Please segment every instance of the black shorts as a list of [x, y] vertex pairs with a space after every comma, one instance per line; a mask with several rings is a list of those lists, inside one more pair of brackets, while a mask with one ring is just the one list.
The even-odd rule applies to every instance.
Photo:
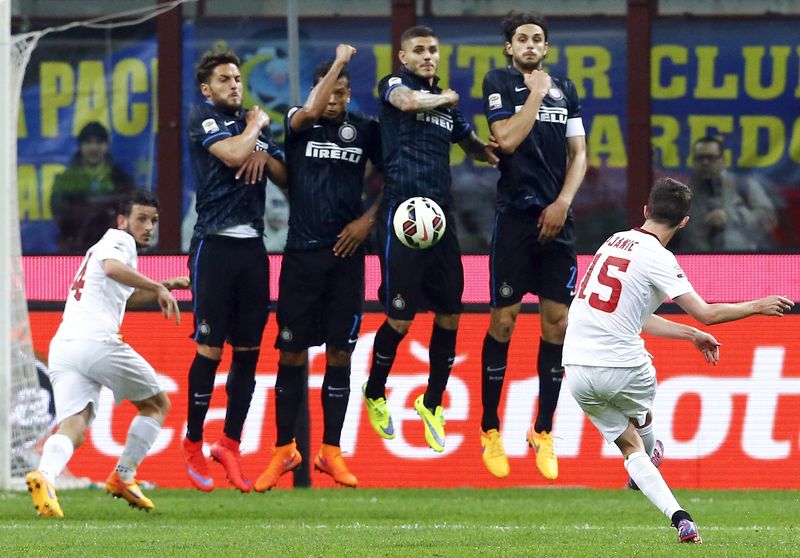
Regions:
[[274, 346], [280, 350], [290, 352], [303, 352], [309, 347], [325, 343], [330, 347], [351, 352], [355, 347], [360, 327], [364, 295], [364, 255], [362, 249], [348, 257], [337, 257], [330, 246], [314, 250], [291, 250], [284, 253], [280, 275], [277, 308], [278, 334]]
[[214, 347], [222, 347], [225, 341], [237, 347], [259, 347], [269, 313], [269, 261], [262, 238], [249, 238], [243, 239], [214, 235], [201, 239], [192, 239], [188, 263], [192, 287], [195, 328], [192, 337], [197, 343]]
[[565, 239], [574, 239], [574, 220], [568, 217], [562, 230], [554, 240], [545, 244], [538, 242], [539, 231], [537, 221], [542, 209], [534, 208], [528, 211], [509, 211], [496, 214], [494, 231], [490, 252], [490, 288], [491, 306], [496, 308], [510, 306], [520, 302], [526, 293], [531, 293], [543, 298], [569, 305], [575, 294], [577, 263], [573, 242]]
[[445, 212], [446, 224], [445, 233], [439, 242], [432, 247], [422, 250], [409, 248], [402, 244], [393, 232], [391, 221], [395, 210], [393, 206], [380, 220], [377, 230], [382, 279], [378, 295], [388, 317], [399, 320], [412, 320], [417, 311], [431, 310], [443, 314], [460, 314], [463, 310], [462, 297], [464, 286], [464, 276], [460, 248], [456, 232], [455, 220], [450, 212]]

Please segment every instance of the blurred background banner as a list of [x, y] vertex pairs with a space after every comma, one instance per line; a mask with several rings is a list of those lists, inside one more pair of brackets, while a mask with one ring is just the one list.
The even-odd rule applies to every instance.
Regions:
[[[794, 229], [800, 218], [800, 119], [796, 108], [800, 85], [796, 21], [777, 19], [769, 20], [769, 33], [752, 33], [753, 29], [767, 25], [762, 20], [665, 18], [655, 21], [651, 89], [640, 94], [653, 96], [652, 142], [655, 172], [686, 179], [691, 171], [691, 146], [698, 138], [713, 134], [725, 138], [725, 164], [737, 172], [757, 178], [782, 216], [782, 228], [776, 232], [775, 250], [782, 251], [798, 247]], [[54, 178], [65, 168], [76, 149], [76, 137], [85, 123], [97, 120], [109, 128], [113, 158], [141, 186], [156, 189], [156, 42], [154, 32], [145, 25], [130, 29], [57, 35], [42, 40], [27, 70], [19, 122], [19, 178], [23, 247], [25, 253], [51, 253], [57, 249], [49, 201]], [[582, 99], [590, 167], [575, 204], [580, 252], [589, 253], [612, 232], [626, 227], [626, 34], [624, 18], [551, 18], [550, 49], [546, 66], [555, 75], [571, 77]], [[183, 122], [191, 104], [200, 100], [192, 67], [206, 50], [232, 48], [242, 59], [246, 106], [257, 104], [270, 111], [274, 136], [282, 142], [284, 115], [291, 102], [285, 19], [203, 18], [183, 23]], [[311, 72], [318, 63], [331, 58], [338, 42], [351, 42], [359, 51], [350, 66], [354, 109], [377, 114], [376, 82], [390, 71], [394, 54], [388, 42], [390, 22], [389, 18], [337, 18], [335, 26], [324, 18], [303, 18], [300, 22], [300, 89], [303, 100], [310, 87]], [[459, 92], [461, 109], [483, 139], [488, 136], [481, 91], [482, 78], [489, 69], [504, 63], [498, 17], [422, 18], [441, 38], [440, 83]], [[458, 224], [465, 253], [485, 253], [490, 239], [497, 171], [466, 159], [460, 150], [453, 149], [452, 160]], [[190, 219], [195, 187], [183, 141], [183, 216]]]
[[46, 36], [34, 52], [25, 76], [19, 114], [18, 141], [19, 206], [23, 248], [24, 253], [51, 253], [57, 250], [56, 228], [51, 209], [52, 188], [55, 178], [67, 168], [78, 148], [78, 135], [85, 125], [97, 121], [109, 131], [109, 147], [115, 161], [133, 180], [135, 185], [157, 190], [156, 148], [157, 126], [156, 40], [152, 30], [136, 27], [108, 32], [80, 30]]

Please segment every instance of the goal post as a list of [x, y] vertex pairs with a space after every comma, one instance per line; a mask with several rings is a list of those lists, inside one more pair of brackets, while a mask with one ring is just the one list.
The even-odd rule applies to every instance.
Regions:
[[16, 181], [11, 179], [16, 170], [16, 161], [12, 159], [11, 142], [16, 135], [12, 130], [16, 128], [16, 122], [12, 123], [12, 109], [11, 56], [10, 34], [11, 18], [11, 0], [0, 0], [0, 84], [5, 84], [0, 91], [0, 208], [2, 215], [0, 222], [0, 266], [3, 270], [0, 274], [0, 488], [6, 489], [10, 487], [11, 475], [10, 449], [11, 445], [11, 425], [8, 411], [11, 403], [11, 326], [10, 322], [11, 292], [11, 274], [6, 272], [10, 267], [11, 252], [10, 248], [11, 238], [10, 227], [5, 224], [9, 222], [12, 213], [11, 192], [12, 186]]

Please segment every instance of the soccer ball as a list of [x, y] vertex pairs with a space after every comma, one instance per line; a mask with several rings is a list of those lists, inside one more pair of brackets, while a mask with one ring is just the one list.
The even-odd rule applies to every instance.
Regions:
[[406, 246], [415, 249], [426, 249], [437, 243], [443, 236], [446, 226], [446, 219], [443, 211], [437, 203], [427, 197], [412, 197], [399, 204], [393, 218], [393, 226], [396, 237]]

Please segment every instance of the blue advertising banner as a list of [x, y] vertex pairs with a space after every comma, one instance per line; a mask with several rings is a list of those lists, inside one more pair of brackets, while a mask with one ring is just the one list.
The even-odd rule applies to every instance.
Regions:
[[[783, 215], [785, 249], [796, 247], [795, 223], [800, 222], [800, 119], [800, 48], [795, 20], [701, 20], [662, 19], [654, 26], [651, 89], [640, 94], [651, 96], [655, 171], [685, 179], [691, 171], [691, 145], [706, 134], [723, 136], [725, 161], [734, 171], [760, 180]], [[61, 45], [50, 46], [32, 62], [27, 72], [35, 77], [23, 92], [19, 131], [20, 216], [22, 220], [25, 252], [52, 252], [56, 247], [49, 200], [54, 177], [69, 165], [82, 125], [97, 120], [109, 129], [114, 160], [141, 186], [155, 186], [155, 38], [150, 36], [107, 48], [101, 55], [80, 56]], [[573, 79], [582, 101], [590, 168], [575, 202], [580, 251], [591, 251], [607, 234], [625, 226], [626, 172], [626, 37], [624, 20], [617, 18], [551, 19], [547, 71]], [[269, 112], [275, 137], [282, 141], [283, 119], [291, 101], [285, 20], [204, 20], [184, 23], [183, 82], [184, 120], [191, 104], [202, 100], [194, 78], [194, 64], [208, 49], [231, 48], [242, 58], [246, 106], [257, 104]], [[306, 98], [315, 65], [332, 58], [337, 44], [345, 41], [359, 49], [350, 66], [353, 109], [377, 114], [376, 82], [390, 71], [395, 54], [389, 43], [390, 21], [378, 18], [347, 18], [300, 20], [300, 103]], [[435, 18], [420, 22], [433, 26], [441, 40], [440, 76], [442, 85], [460, 93], [459, 106], [483, 140], [488, 137], [481, 92], [482, 78], [489, 69], [505, 64], [499, 18]], [[485, 252], [490, 238], [497, 171], [487, 166], [470, 162], [457, 146], [453, 148], [451, 159], [462, 245], [466, 252]], [[191, 213], [195, 185], [184, 144], [184, 217]], [[191, 236], [191, 223], [184, 224], [183, 236]]]
[[99, 123], [108, 133], [108, 153], [123, 176], [139, 187], [156, 188], [157, 83], [156, 40], [150, 32], [144, 37], [99, 41], [90, 37], [61, 36], [47, 37], [39, 44], [27, 68], [21, 97], [18, 124], [18, 171], [19, 213], [24, 253], [52, 253], [58, 250], [59, 240], [52, 210], [53, 183], [70, 165], [78, 150], [78, 137], [86, 125], [93, 122]]

